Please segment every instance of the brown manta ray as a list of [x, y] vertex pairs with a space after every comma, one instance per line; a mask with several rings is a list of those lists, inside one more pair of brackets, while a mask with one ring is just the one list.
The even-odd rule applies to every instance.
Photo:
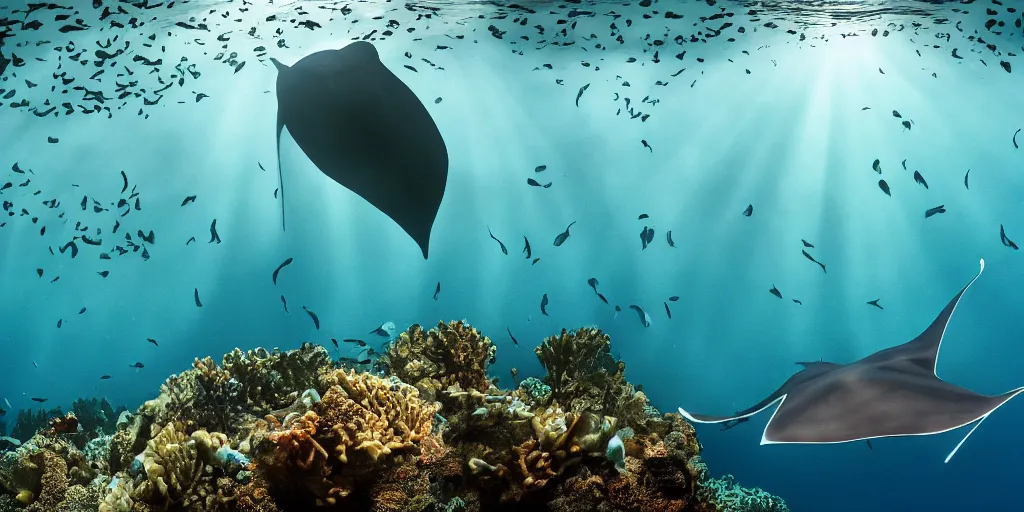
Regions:
[[840, 443], [885, 437], [939, 434], [971, 424], [975, 424], [944, 461], [949, 461], [971, 433], [994, 411], [1009, 400], [1024, 391], [1024, 386], [994, 397], [982, 395], [939, 379], [935, 373], [939, 349], [950, 318], [962, 296], [985, 269], [981, 259], [979, 273], [954, 296], [924, 332], [909, 342], [882, 350], [850, 364], [823, 362], [800, 362], [804, 369], [790, 377], [779, 389], [757, 404], [732, 416], [713, 416], [693, 414], [679, 408], [680, 415], [695, 423], [722, 423], [747, 418], [779, 403], [763, 432], [761, 444], [801, 443], [806, 444]]
[[[279, 149], [282, 130], [286, 128], [298, 145], [321, 172], [367, 201], [392, 219], [413, 238], [427, 258], [430, 234], [445, 191], [449, 162], [446, 146], [436, 125], [427, 110], [412, 91], [381, 62], [374, 46], [370, 42], [358, 41], [337, 50], [323, 50], [304, 57], [290, 67], [271, 59], [278, 70], [276, 86], [278, 103], [277, 136]], [[279, 150], [278, 160], [283, 228], [284, 224], [284, 189]]]

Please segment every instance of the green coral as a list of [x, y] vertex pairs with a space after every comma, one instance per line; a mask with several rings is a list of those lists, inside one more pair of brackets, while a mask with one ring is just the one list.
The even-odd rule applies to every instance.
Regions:
[[718, 510], [725, 512], [789, 512], [788, 507], [783, 499], [773, 495], [759, 488], [746, 488], [739, 485], [732, 475], [726, 475], [720, 478], [709, 479], [701, 484], [700, 492], [710, 502], [715, 504]]
[[523, 390], [532, 401], [537, 404], [546, 404], [550, 402], [552, 391], [551, 387], [546, 384], [541, 380], [534, 377], [529, 377], [520, 382], [519, 388]]

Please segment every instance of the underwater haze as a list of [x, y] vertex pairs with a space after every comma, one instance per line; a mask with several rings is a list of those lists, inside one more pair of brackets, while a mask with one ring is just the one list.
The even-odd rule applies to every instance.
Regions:
[[[5, 1], [0, 16], [0, 183], [0, 281], [0, 395], [10, 430], [18, 410], [69, 406], [78, 397], [103, 397], [132, 410], [158, 394], [162, 381], [200, 358], [259, 347], [297, 348], [305, 340], [326, 346], [335, 357], [362, 357], [341, 339], [361, 337], [381, 352], [388, 338], [369, 333], [388, 321], [398, 327], [464, 318], [494, 340], [499, 352], [490, 372], [504, 383], [543, 373], [532, 348], [562, 329], [596, 325], [611, 336], [612, 350], [658, 409], [728, 414], [760, 401], [799, 369], [795, 361], [850, 362], [915, 338], [985, 262], [985, 271], [964, 295], [947, 328], [936, 374], [948, 382], [991, 396], [1024, 385], [1019, 241], [1024, 243], [1024, 81], [1022, 9], [1012, 1], [890, 1], [392, 2], [174, 2], [158, 6], [107, 1], [111, 10], [125, 9], [120, 28], [83, 1], [55, 24], [53, 11]], [[1017, 399], [994, 411], [947, 464], [942, 461], [969, 430], [829, 445], [760, 445], [770, 410], [732, 428], [696, 425], [709, 468], [782, 497], [793, 511], [1011, 510], [1024, 501], [1024, 400]], [[382, 64], [415, 94], [437, 126], [447, 150], [447, 176], [426, 254], [401, 224], [314, 165], [288, 128], [277, 143], [279, 69], [318, 51], [340, 49], [356, 41], [371, 42]], [[411, 196], [403, 174], [374, 182], [375, 192], [400, 203]], [[345, 126], [352, 134], [378, 126]]]

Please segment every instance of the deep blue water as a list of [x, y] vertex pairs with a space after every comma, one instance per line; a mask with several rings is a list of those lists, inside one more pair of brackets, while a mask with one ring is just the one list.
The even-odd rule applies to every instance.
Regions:
[[[256, 346], [293, 348], [304, 342], [360, 337], [386, 320], [400, 327], [465, 317], [500, 345], [493, 372], [508, 387], [510, 367], [524, 377], [541, 373], [531, 348], [561, 329], [596, 324], [610, 333], [629, 375], [663, 409], [727, 414], [761, 400], [797, 369], [794, 361], [848, 362], [915, 337], [986, 260], [986, 271], [966, 294], [949, 325], [937, 370], [941, 378], [990, 395], [1024, 385], [1019, 252], [1002, 244], [998, 231], [1024, 242], [1024, 155], [1010, 139], [1024, 123], [1021, 13], [992, 2], [736, 3], [701, 1], [641, 5], [524, 3], [536, 11], [523, 26], [492, 4], [429, 3], [437, 12], [390, 3], [355, 3], [344, 17], [322, 1], [238, 10], [238, 3], [188, 4], [157, 11], [166, 70], [185, 55], [203, 76], [169, 88], [156, 106], [143, 104], [161, 84], [138, 63], [129, 63], [148, 93], [109, 103], [114, 113], [39, 116], [56, 70], [54, 46], [71, 40], [90, 50], [117, 31], [58, 33], [54, 24], [6, 38], [2, 51], [26, 60], [6, 69], [0, 88], [19, 91], [0, 108], [0, 184], [13, 183], [0, 197], [17, 205], [0, 234], [0, 394], [16, 409], [35, 407], [32, 396], [67, 409], [74, 397], [103, 396], [133, 408], [155, 395], [166, 376], [188, 368], [193, 358]], [[374, 31], [381, 60], [421, 98], [444, 136], [451, 161], [446, 193], [432, 234], [429, 260], [400, 228], [366, 202], [319, 173], [287, 135], [281, 146], [289, 230], [281, 232], [276, 170], [274, 68], [252, 52], [260, 44], [285, 64]], [[1024, 401], [1017, 399], [992, 414], [947, 465], [942, 461], [967, 431], [827, 446], [758, 446], [769, 411], [724, 433], [715, 425], [697, 426], [711, 470], [784, 497], [794, 511], [1008, 510], [1022, 502]], [[101, 261], [102, 248], [82, 245], [78, 258], [57, 252], [80, 222], [108, 233], [115, 219], [125, 232], [155, 232], [148, 262], [135, 252]], [[287, 48], [278, 48], [268, 16], [304, 7], [323, 27], [313, 30], [286, 25]], [[107, 206], [121, 197], [122, 169], [138, 192], [142, 210], [92, 212], [92, 198]], [[213, 59], [220, 49], [213, 36], [233, 30], [228, 49], [248, 64], [240, 71]], [[210, 32], [184, 30], [173, 23], [207, 15], [208, 9], [232, 9], [230, 19], [209, 16]], [[137, 30], [122, 32], [139, 55], [157, 56]], [[656, 229], [655, 241], [644, 251], [638, 236], [645, 225]], [[599, 300], [586, 282], [593, 276], [618, 313]], [[287, 256], [295, 259], [274, 286], [269, 275]], [[800, 255], [804, 238], [829, 273]], [[526, 235], [540, 260], [535, 266], [520, 253]], [[83, 84], [96, 68], [65, 64]], [[568, 23], [555, 24], [571, 8], [594, 11]], [[642, 327], [630, 304], [644, 306], [653, 323]], [[393, 37], [377, 39], [389, 19], [401, 22]], [[559, 248], [551, 242], [572, 221], [571, 237]], [[623, 98], [651, 117], [630, 119]], [[207, 243], [212, 218], [224, 243]], [[323, 325], [317, 331], [301, 306], [316, 312]], [[506, 256], [488, 236], [488, 228], [509, 247]], [[941, 204], [948, 212], [925, 219], [924, 211]], [[662, 303], [678, 294], [669, 320]], [[543, 293], [549, 296], [548, 317], [538, 310]], [[498, 40], [486, 28], [493, 24], [508, 33]], [[530, 187], [527, 178], [553, 183], [550, 188]], [[913, 181], [914, 169], [927, 179], [927, 189]], [[51, 210], [40, 203], [53, 197], [63, 205]], [[907, 131], [891, 111], [914, 121]], [[880, 177], [891, 187], [891, 198], [878, 189]], [[94, 86], [113, 91], [113, 76]], [[536, 43], [553, 37], [571, 46]], [[32, 107], [9, 108], [24, 96]], [[14, 162], [35, 174], [15, 174]]]

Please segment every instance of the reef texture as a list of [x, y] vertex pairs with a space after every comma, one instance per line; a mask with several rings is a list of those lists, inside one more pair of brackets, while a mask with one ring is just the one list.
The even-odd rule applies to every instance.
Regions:
[[19, 413], [19, 424], [35, 428], [24, 443], [8, 442], [0, 453], [0, 511], [115, 512], [291, 512], [296, 511], [441, 512], [498, 510], [664, 512], [683, 511], [786, 512], [784, 501], [759, 489], [744, 489], [729, 476], [712, 480], [699, 456], [701, 448], [692, 426], [675, 413], [661, 415], [625, 378], [625, 364], [611, 357], [609, 337], [597, 329], [566, 330], [545, 340], [536, 352], [547, 375], [524, 379], [516, 389], [499, 389], [486, 373], [497, 352], [492, 342], [462, 320], [424, 330], [416, 324], [389, 344], [375, 366], [383, 372], [359, 372], [331, 360], [325, 348], [309, 343], [294, 351], [234, 350], [218, 365], [210, 358], [196, 359], [192, 368], [166, 379], [157, 397], [132, 412], [116, 410], [103, 400], [79, 400], [68, 415], [57, 410]]

